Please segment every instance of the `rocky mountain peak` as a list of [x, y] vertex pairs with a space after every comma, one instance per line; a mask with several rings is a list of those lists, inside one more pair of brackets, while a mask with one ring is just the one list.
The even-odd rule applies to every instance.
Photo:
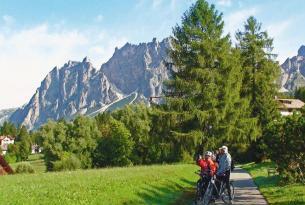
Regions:
[[9, 120], [17, 125], [24, 125], [30, 129], [37, 128], [43, 124], [49, 119], [56, 120], [63, 118], [70, 120], [78, 114], [93, 116], [97, 113], [104, 111], [110, 106], [117, 106], [116, 102], [122, 100], [122, 105], [136, 100], [140, 95], [139, 100], [146, 100], [151, 96], [160, 96], [162, 93], [162, 87], [164, 80], [168, 79], [170, 74], [165, 65], [165, 60], [169, 58], [167, 52], [171, 45], [169, 39], [165, 39], [160, 42], [155, 38], [151, 42], [135, 45], [127, 42], [123, 47], [115, 49], [113, 56], [106, 63], [102, 65], [100, 70], [95, 69], [87, 56], [81, 61], [69, 61], [60, 68], [54, 67], [50, 73], [45, 77], [40, 86], [27, 104], [16, 111], [11, 115]]
[[109, 61], [101, 66], [101, 69], [105, 74], [111, 83], [112, 82], [120, 90], [125, 94], [129, 94], [137, 90], [139, 94], [145, 96], [147, 99], [151, 96], [157, 96], [161, 94], [163, 81], [168, 78], [168, 72], [163, 60], [167, 58], [167, 50], [169, 49], [169, 45], [164, 40], [160, 42], [155, 38], [150, 42], [146, 43], [142, 43], [135, 45], [127, 43], [121, 48], [115, 51], [114, 55], [110, 59]]
[[298, 56], [302, 56], [305, 57], [305, 47], [303, 44], [298, 50]]
[[84, 57], [82, 62], [84, 63], [89, 62], [90, 62], [90, 60], [87, 56], [85, 57]]
[[298, 49], [298, 53], [297, 56], [294, 56], [290, 58], [287, 58], [285, 62], [281, 65], [282, 70], [281, 81], [282, 88], [284, 88], [287, 90], [292, 91], [299, 87], [304, 87], [305, 85], [305, 46], [303, 45]]
[[49, 119], [56, 120], [63, 118], [70, 119], [79, 114], [85, 114], [108, 104], [118, 99], [121, 95], [114, 86], [110, 83], [105, 75], [99, 71], [96, 70], [89, 61], [87, 57], [82, 62], [72, 61], [67, 62], [64, 66], [59, 69], [56, 67], [47, 75], [27, 105], [17, 110], [10, 118], [11, 121], [18, 125], [22, 124], [31, 129], [38, 127], [43, 124]]

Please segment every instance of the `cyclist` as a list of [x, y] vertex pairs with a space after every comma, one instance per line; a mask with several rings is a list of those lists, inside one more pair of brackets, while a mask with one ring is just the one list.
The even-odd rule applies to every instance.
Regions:
[[220, 148], [219, 165], [218, 169], [216, 173], [216, 177], [219, 181], [219, 182], [215, 181], [217, 182], [217, 187], [220, 187], [220, 180], [224, 182], [227, 189], [228, 190], [229, 198], [230, 202], [232, 200], [231, 195], [230, 184], [230, 180], [231, 164], [232, 160], [231, 156], [228, 152], [228, 148], [227, 146], [223, 146]]
[[216, 166], [212, 159], [211, 160], [212, 154], [212, 152], [208, 151], [205, 153], [205, 157], [203, 160], [201, 156], [200, 156], [198, 161], [197, 162], [198, 164], [201, 168], [201, 172], [210, 175], [208, 176], [213, 176], [216, 172]]
[[202, 167], [201, 168], [201, 177], [198, 181], [197, 184], [200, 188], [202, 195], [204, 195], [204, 193], [212, 176], [214, 176], [216, 172], [216, 165], [211, 158], [212, 156], [212, 152], [208, 151], [205, 154], [204, 160], [199, 154], [199, 158], [197, 162], [198, 166]]

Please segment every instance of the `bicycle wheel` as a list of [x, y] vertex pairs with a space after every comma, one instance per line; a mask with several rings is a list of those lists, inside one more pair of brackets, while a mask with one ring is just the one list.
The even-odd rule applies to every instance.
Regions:
[[202, 200], [202, 185], [201, 180], [199, 180], [197, 181], [196, 192], [196, 197], [194, 203], [196, 205], [200, 205], [200, 204]]
[[235, 194], [235, 188], [233, 182], [230, 182], [231, 196], [232, 200], [234, 200]]
[[210, 183], [207, 188], [204, 195], [203, 200], [203, 205], [209, 205], [212, 197], [213, 189], [213, 185]]
[[235, 194], [235, 190], [234, 186], [232, 182], [230, 182], [231, 198], [231, 199], [230, 201], [229, 193], [227, 189], [228, 188], [224, 188], [223, 194], [222, 194], [221, 198], [224, 203], [228, 205], [232, 204], [232, 200], [233, 200], [235, 195], [233, 194]]

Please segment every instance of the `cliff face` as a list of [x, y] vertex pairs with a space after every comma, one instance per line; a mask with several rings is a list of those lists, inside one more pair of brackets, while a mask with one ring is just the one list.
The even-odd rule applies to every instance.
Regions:
[[69, 119], [73, 118], [76, 114], [86, 114], [92, 111], [108, 104], [119, 98], [120, 94], [108, 80], [104, 74], [96, 70], [86, 58], [81, 62], [74, 62], [70, 61], [61, 68], [59, 69], [56, 67], [48, 74], [42, 82], [40, 87], [38, 88], [28, 104], [16, 111], [9, 119], [16, 124], [22, 124], [26, 126], [30, 129], [37, 127], [48, 121], [48, 119], [57, 120], [62, 118]]
[[6, 109], [0, 110], [0, 127], [5, 121], [9, 120], [10, 116], [17, 110], [14, 108], [10, 108], [12, 109]]
[[281, 81], [282, 87], [286, 89], [287, 90], [292, 91], [299, 87], [304, 87], [305, 85], [305, 46], [301, 46], [298, 51], [298, 55], [291, 58], [287, 58], [285, 62], [281, 65], [282, 69]]
[[101, 66], [101, 70], [108, 77], [109, 81], [116, 85], [116, 87], [126, 94], [136, 91], [141, 95], [147, 98], [151, 96], [159, 96], [162, 91], [162, 84], [164, 80], [168, 79], [169, 74], [164, 63], [168, 58], [167, 50], [171, 46], [168, 38], [160, 42], [155, 39], [149, 43], [142, 43], [138, 45], [133, 45], [128, 43], [124, 45], [121, 49], [116, 49], [114, 54], [109, 61]]
[[130, 93], [136, 93], [138, 100], [146, 100], [151, 96], [159, 96], [162, 92], [162, 85], [164, 80], [168, 79], [169, 73], [164, 64], [164, 60], [168, 60], [167, 50], [170, 46], [169, 38], [159, 42], [155, 39], [149, 43], [142, 43], [138, 45], [133, 45], [128, 43], [120, 49], [116, 49], [113, 55], [109, 61], [102, 65], [100, 71], [94, 68], [87, 58], [80, 62], [70, 61], [59, 69], [56, 67], [47, 75], [31, 99], [28, 104], [18, 109], [10, 116], [9, 120], [17, 125], [25, 125], [28, 129], [33, 129], [37, 128], [49, 120], [57, 120], [63, 118], [68, 120], [80, 114], [92, 116], [107, 109], [108, 106], [123, 99], [121, 103], [116, 104], [122, 106], [126, 102], [130, 103], [135, 101], [135, 99], [130, 101], [122, 98], [132, 95]]

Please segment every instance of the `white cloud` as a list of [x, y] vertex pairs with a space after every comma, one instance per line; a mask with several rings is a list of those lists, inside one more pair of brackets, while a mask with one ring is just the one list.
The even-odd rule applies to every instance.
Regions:
[[243, 26], [248, 17], [254, 15], [258, 13], [258, 9], [253, 7], [254, 8], [249, 8], [241, 10], [236, 11], [227, 15], [224, 15], [225, 27], [225, 32], [230, 33], [232, 37], [234, 37], [237, 30], [242, 29]]
[[288, 57], [294, 56], [296, 53], [295, 47], [291, 45], [291, 41], [290, 43], [289, 38], [286, 34], [290, 30], [289, 27], [293, 25], [294, 21], [294, 19], [290, 18], [292, 19], [287, 19], [283, 21], [277, 22], [275, 22], [269, 25], [267, 25], [266, 29], [270, 37], [274, 38], [274, 45], [276, 45], [275, 50], [274, 48], [274, 53], [278, 54], [278, 58], [277, 59], [281, 62], [279, 63], [283, 63], [286, 59]]
[[34, 93], [41, 81], [50, 70], [55, 66], [61, 66], [69, 60], [76, 60], [81, 61], [83, 57], [88, 56], [91, 60], [95, 67], [99, 68], [101, 64], [109, 59], [112, 55], [116, 46], [120, 47], [128, 40], [122, 36], [109, 36], [106, 31], [94, 32], [85, 32], [77, 30], [54, 29], [53, 27], [47, 24], [41, 24], [28, 29], [10, 31], [9, 33], [0, 31], [0, 92], [1, 94], [0, 109], [19, 106], [27, 102]]
[[217, 4], [221, 6], [231, 6], [232, 2], [232, 0], [217, 0]]
[[270, 24], [272, 25], [267, 26], [267, 30], [269, 35], [273, 37], [278, 37], [282, 35], [292, 23], [293, 22], [292, 19], [287, 19], [287, 20], [275, 23]]

